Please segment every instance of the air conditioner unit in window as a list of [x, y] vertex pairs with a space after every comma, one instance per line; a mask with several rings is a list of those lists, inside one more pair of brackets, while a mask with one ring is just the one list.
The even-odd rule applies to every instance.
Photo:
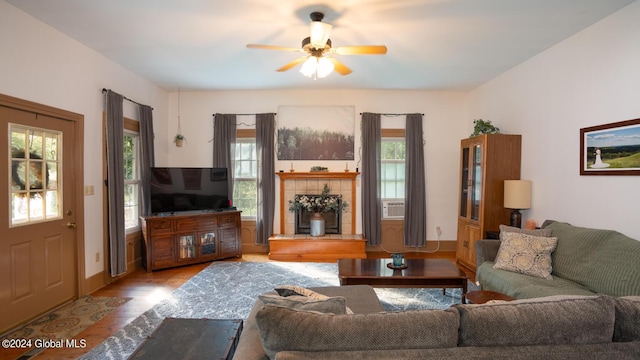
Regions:
[[404, 200], [382, 200], [383, 214], [383, 219], [403, 219], [405, 210], [405, 204]]

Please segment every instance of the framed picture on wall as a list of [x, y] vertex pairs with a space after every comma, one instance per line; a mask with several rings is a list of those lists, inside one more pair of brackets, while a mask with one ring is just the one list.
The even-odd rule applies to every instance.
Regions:
[[354, 160], [355, 145], [354, 141], [355, 123], [355, 106], [278, 106], [277, 153], [278, 160]]
[[584, 128], [580, 128], [580, 175], [640, 175], [640, 119], [635, 119]]

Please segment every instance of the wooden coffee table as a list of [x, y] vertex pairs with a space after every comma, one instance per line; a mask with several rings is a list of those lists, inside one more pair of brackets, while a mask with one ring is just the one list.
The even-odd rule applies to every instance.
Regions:
[[461, 302], [465, 304], [468, 276], [448, 259], [404, 259], [407, 269], [397, 270], [388, 268], [386, 263], [391, 263], [392, 259], [338, 259], [340, 285], [353, 285], [364, 284], [376, 287], [384, 287], [389, 288], [396, 287], [419, 288], [443, 288], [443, 295], [447, 288], [462, 288]]

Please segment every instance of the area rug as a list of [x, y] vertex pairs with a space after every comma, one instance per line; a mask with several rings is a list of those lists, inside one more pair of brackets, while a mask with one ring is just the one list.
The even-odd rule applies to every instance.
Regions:
[[[337, 263], [254, 262], [215, 262], [190, 279], [167, 298], [157, 304], [83, 356], [81, 359], [126, 359], [166, 317], [185, 318], [235, 319], [246, 319], [258, 295], [271, 290], [280, 285], [290, 284], [311, 287], [339, 285]], [[444, 296], [442, 289], [388, 289], [375, 289], [386, 311], [399, 311], [413, 309], [443, 309], [460, 302], [461, 289], [448, 289]]]
[[[50, 312], [3, 336], [2, 339], [32, 339], [30, 340], [43, 339], [52, 340], [71, 339], [78, 334], [132, 298], [121, 297], [99, 297], [87, 296], [79, 299], [54, 311]], [[45, 349], [34, 348], [25, 354], [21, 359], [26, 359], [37, 354]]]

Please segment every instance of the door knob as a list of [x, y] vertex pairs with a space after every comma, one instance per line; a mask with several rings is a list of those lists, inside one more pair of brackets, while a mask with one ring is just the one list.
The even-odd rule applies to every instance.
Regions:
[[77, 223], [75, 221], [71, 222], [71, 221], [66, 224], [66, 226], [69, 228], [75, 228], [73, 229], [77, 228]]

